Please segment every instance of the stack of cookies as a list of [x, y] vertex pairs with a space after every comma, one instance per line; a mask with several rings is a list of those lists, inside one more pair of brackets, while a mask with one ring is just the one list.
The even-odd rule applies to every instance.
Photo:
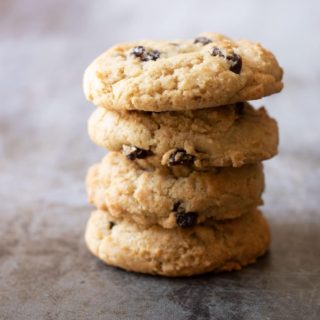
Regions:
[[262, 203], [261, 195], [264, 189], [264, 177], [261, 161], [271, 158], [277, 153], [278, 131], [276, 121], [269, 117], [264, 108], [255, 109], [246, 101], [260, 98], [278, 92], [282, 89], [282, 70], [274, 56], [260, 45], [247, 41], [234, 41], [217, 33], [207, 33], [189, 41], [142, 41], [116, 45], [101, 55], [87, 68], [84, 78], [85, 96], [98, 107], [89, 119], [89, 135], [94, 143], [110, 150], [101, 162], [90, 168], [87, 177], [87, 189], [90, 202], [96, 206], [88, 222], [85, 239], [90, 251], [106, 263], [132, 271], [171, 276], [187, 276], [212, 271], [230, 271], [252, 263], [268, 249], [270, 238], [268, 224], [258, 208]]

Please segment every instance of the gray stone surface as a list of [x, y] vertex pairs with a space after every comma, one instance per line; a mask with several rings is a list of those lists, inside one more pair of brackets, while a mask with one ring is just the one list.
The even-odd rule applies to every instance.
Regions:
[[[0, 319], [243, 319], [320, 319], [320, 139], [319, 118], [320, 84], [319, 1], [313, 1], [126, 1], [0, 0], [0, 7], [0, 218]], [[141, 38], [168, 38], [191, 37], [204, 30], [218, 30], [235, 37], [244, 37], [260, 41], [275, 52], [286, 71], [285, 81], [286, 87], [282, 94], [259, 101], [256, 105], [266, 103], [271, 114], [278, 119], [281, 130], [280, 156], [266, 163], [267, 184], [265, 212], [270, 219], [273, 237], [271, 252], [255, 265], [236, 273], [203, 276], [186, 279], [169, 279], [133, 274], [105, 266], [90, 255], [84, 246], [83, 231], [91, 208], [87, 205], [83, 182], [87, 167], [98, 160], [104, 152], [90, 143], [86, 133], [86, 121], [93, 108], [84, 99], [81, 88], [82, 71], [94, 56], [115, 42]]]

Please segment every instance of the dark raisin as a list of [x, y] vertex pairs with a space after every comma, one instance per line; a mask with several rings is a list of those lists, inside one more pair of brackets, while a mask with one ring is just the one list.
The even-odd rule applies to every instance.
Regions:
[[228, 62], [229, 60], [230, 66], [230, 71], [235, 72], [233, 73], [239, 74], [241, 72], [242, 64], [242, 60], [241, 56], [234, 53], [230, 54], [232, 55], [228, 55], [226, 58]]
[[133, 54], [135, 57], [140, 58], [141, 61], [148, 61], [153, 60], [153, 61], [157, 60], [160, 56], [160, 52], [157, 50], [152, 50], [148, 51], [142, 46], [137, 46], [133, 48], [131, 54]]
[[185, 150], [181, 148], [176, 148], [171, 154], [167, 162], [168, 166], [183, 165], [189, 165], [193, 164], [195, 160], [195, 156], [188, 154]]
[[148, 61], [151, 60], [156, 61], [160, 56], [160, 52], [157, 50], [151, 50], [153, 51], [149, 51], [147, 54], [146, 60], [142, 60], [144, 61]]
[[181, 201], [178, 201], [174, 203], [172, 212], [173, 211], [174, 212], [176, 217], [176, 224], [182, 228], [186, 228], [194, 226], [197, 222], [198, 214], [195, 212], [185, 212], [185, 210]]
[[212, 42], [212, 40], [206, 37], [197, 37], [197, 39], [196, 37], [194, 41], [195, 45], [197, 43], [201, 43], [202, 45], [206, 45]]
[[214, 56], [225, 57], [221, 50], [217, 47], [213, 47], [211, 51], [211, 55]]
[[214, 56], [216, 56], [226, 58], [226, 59], [230, 65], [230, 71], [234, 72], [234, 73], [238, 74], [241, 72], [242, 64], [242, 60], [241, 56], [234, 53], [231, 54], [225, 57], [225, 56], [222, 52], [218, 47], [213, 47], [211, 51], [211, 55]]
[[129, 160], [142, 159], [143, 159], [153, 154], [152, 153], [150, 150], [148, 150], [143, 149], [135, 146], [123, 146], [123, 151], [126, 156]]
[[110, 231], [115, 225], [115, 223], [111, 221], [109, 221], [109, 225]]
[[180, 212], [176, 213], [176, 222], [179, 227], [183, 228], [187, 228], [195, 226], [197, 222], [198, 214], [195, 212]]
[[133, 48], [131, 53], [135, 56], [137, 57], [141, 57], [140, 58], [144, 55], [146, 50], [145, 49], [143, 46], [137, 46]]
[[239, 102], [235, 104], [235, 111], [236, 115], [243, 115], [244, 113], [244, 104], [243, 102]]

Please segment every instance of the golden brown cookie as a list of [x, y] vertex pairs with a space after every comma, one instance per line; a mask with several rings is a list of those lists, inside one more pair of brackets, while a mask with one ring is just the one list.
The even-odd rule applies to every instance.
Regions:
[[238, 167], [244, 164], [257, 162], [271, 158], [277, 153], [278, 139], [278, 130], [276, 121], [269, 116], [264, 108], [255, 109], [247, 103], [240, 103], [222, 107], [188, 111], [155, 113], [155, 112], [128, 111], [120, 112], [111, 111], [104, 108], [98, 108], [89, 119], [88, 128], [89, 134], [93, 142], [112, 151], [123, 151], [129, 159], [138, 161], [140, 165], [146, 168], [166, 166], [174, 167], [185, 165], [197, 170], [201, 170], [216, 166], [231, 166]]
[[176, 176], [166, 168], [147, 171], [140, 168], [138, 164], [129, 160], [122, 154], [118, 152], [110, 152], [100, 163], [90, 168], [87, 177], [87, 189], [90, 202], [100, 209], [107, 210], [112, 216], [133, 222], [145, 227], [157, 224], [165, 228], [173, 228], [178, 226], [184, 228], [191, 227], [210, 218], [217, 219], [228, 219], [236, 217], [262, 204], [261, 196], [264, 186], [264, 177], [261, 163], [235, 168], [229, 167], [206, 172], [202, 171], [192, 171], [185, 176]]
[[270, 239], [269, 227], [263, 215], [257, 210], [253, 210], [239, 218], [226, 221], [213, 222], [187, 229], [164, 229], [158, 226], [153, 226], [149, 228], [143, 228], [123, 220], [114, 219], [107, 211], [98, 210], [93, 212], [88, 222], [85, 237], [87, 245], [91, 252], [105, 263], [131, 271], [169, 276], [189, 276], [213, 271], [215, 272], [237, 270], [256, 261], [256, 258], [264, 254], [269, 247]]
[[160, 112], [165, 111], [195, 109], [212, 107], [261, 98], [280, 91], [283, 87], [282, 80], [283, 71], [273, 55], [259, 44], [248, 41], [234, 41], [220, 34], [214, 33], [204, 33], [200, 37], [189, 40], [167, 41], [140, 41], [118, 44], [108, 50], [91, 63], [84, 74], [84, 90], [86, 97], [96, 105], [116, 110], [139, 110]]

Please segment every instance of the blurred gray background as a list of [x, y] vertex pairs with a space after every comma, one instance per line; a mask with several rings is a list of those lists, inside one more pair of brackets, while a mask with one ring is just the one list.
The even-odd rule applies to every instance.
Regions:
[[[211, 1], [207, 0], [175, 1], [98, 1], [0, 0], [0, 210], [0, 319], [303, 319], [319, 319], [320, 309], [320, 61], [320, 1]], [[274, 52], [285, 71], [285, 90], [280, 94], [255, 102], [255, 106], [266, 105], [271, 115], [277, 118], [280, 127], [281, 141], [279, 156], [266, 163], [267, 186], [264, 211], [270, 219], [273, 236], [271, 253], [256, 265], [235, 273], [197, 277], [190, 279], [164, 279], [128, 273], [102, 265], [88, 253], [83, 242], [84, 227], [91, 208], [87, 204], [83, 181], [88, 167], [99, 160], [105, 152], [92, 144], [87, 137], [86, 122], [94, 107], [85, 101], [82, 91], [82, 77], [84, 69], [95, 57], [114, 43], [147, 38], [165, 39], [192, 38], [202, 31], [217, 31], [234, 38], [245, 38], [259, 42]]]

